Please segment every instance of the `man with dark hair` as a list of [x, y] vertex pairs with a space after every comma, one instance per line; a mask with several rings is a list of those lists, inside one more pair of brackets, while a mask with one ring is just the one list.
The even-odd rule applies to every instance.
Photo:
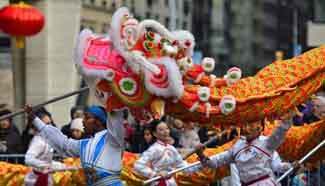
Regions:
[[[5, 119], [0, 121], [0, 154], [17, 154], [21, 153], [22, 144], [20, 139], [20, 135], [17, 128], [14, 125], [11, 118], [7, 119]], [[0, 116], [3, 116], [11, 113], [11, 111], [6, 109], [1, 111], [0, 112]], [[18, 163], [13, 160], [9, 159], [9, 162]]]

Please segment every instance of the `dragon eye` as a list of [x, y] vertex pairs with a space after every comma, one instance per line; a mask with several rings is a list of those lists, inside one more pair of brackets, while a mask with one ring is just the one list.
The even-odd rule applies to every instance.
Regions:
[[188, 39], [185, 43], [186, 48], [187, 47], [190, 47], [191, 45], [191, 43]]

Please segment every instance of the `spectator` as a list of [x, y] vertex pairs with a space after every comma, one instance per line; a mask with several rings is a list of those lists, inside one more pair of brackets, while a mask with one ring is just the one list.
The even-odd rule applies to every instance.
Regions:
[[71, 120], [68, 124], [64, 125], [61, 129], [62, 133], [69, 137], [70, 138], [72, 137], [71, 130], [70, 131], [71, 127], [71, 123], [73, 119], [79, 118], [83, 118], [84, 116], [84, 110], [83, 108], [79, 106], [76, 106], [71, 108], [70, 113]]
[[[0, 154], [18, 154], [22, 152], [22, 144], [21, 140], [20, 135], [17, 129], [14, 125], [11, 118], [3, 120], [0, 121]], [[11, 113], [11, 111], [6, 109], [1, 111], [0, 112], [0, 116], [3, 116]], [[18, 163], [11, 159], [9, 159], [9, 162], [16, 163]]]
[[186, 153], [193, 150], [199, 143], [200, 145], [200, 140], [198, 135], [198, 131], [195, 127], [193, 122], [189, 122], [186, 126], [185, 124], [184, 127], [182, 134], [181, 132], [179, 143], [181, 147], [181, 149], [180, 149], [182, 153]]
[[144, 129], [150, 127], [149, 124], [151, 121], [151, 120], [148, 122], [144, 120], [140, 120], [139, 122], [135, 122], [137, 123], [136, 126], [133, 136], [130, 138], [132, 139], [130, 143], [131, 147], [131, 152], [136, 153], [142, 153], [144, 150], [143, 144], [144, 138]]
[[184, 125], [183, 121], [179, 120], [180, 119], [175, 119], [172, 126], [170, 126], [170, 136], [174, 138], [175, 142], [175, 143], [174, 147], [180, 147], [181, 145], [179, 143], [181, 134], [184, 130]]
[[78, 140], [83, 138], [84, 131], [83, 120], [82, 118], [77, 118], [72, 120], [70, 129], [71, 131], [71, 138]]
[[301, 104], [303, 105], [298, 106], [297, 114], [293, 117], [293, 123], [296, 125], [300, 125], [305, 124], [312, 123], [319, 120], [323, 118], [325, 118], [325, 97], [319, 96], [314, 96], [313, 98], [312, 96], [311, 102], [307, 102], [306, 104]]
[[140, 144], [139, 147], [139, 152], [141, 153], [145, 151], [156, 141], [154, 136], [153, 135], [152, 130], [149, 126], [145, 126], [147, 127], [144, 127], [143, 132], [143, 140]]
[[325, 97], [319, 96], [314, 96], [316, 97], [312, 98], [313, 108], [313, 113], [318, 120], [323, 119], [325, 119]]

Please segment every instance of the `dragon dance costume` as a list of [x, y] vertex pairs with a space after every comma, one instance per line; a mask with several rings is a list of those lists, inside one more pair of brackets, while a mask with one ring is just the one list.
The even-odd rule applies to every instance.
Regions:
[[33, 123], [39, 131], [39, 135], [48, 139], [49, 144], [55, 149], [67, 156], [72, 157], [80, 157], [82, 166], [85, 170], [87, 181], [87, 185], [92, 186], [122, 186], [123, 184], [120, 179], [124, 134], [124, 129], [122, 124], [123, 118], [123, 111], [117, 111], [107, 119], [107, 129], [98, 133], [92, 138], [79, 140], [69, 139], [56, 128], [52, 126], [46, 125], [38, 118], [33, 119]]

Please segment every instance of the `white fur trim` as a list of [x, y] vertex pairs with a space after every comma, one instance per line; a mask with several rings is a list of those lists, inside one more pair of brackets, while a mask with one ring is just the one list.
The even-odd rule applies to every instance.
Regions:
[[163, 44], [163, 49], [169, 54], [176, 54], [178, 50], [177, 47], [178, 46], [173, 46], [169, 44], [166, 42]]
[[111, 25], [109, 33], [111, 36], [114, 47], [122, 56], [124, 56], [125, 50], [121, 44], [122, 38], [121, 39], [121, 34], [122, 18], [126, 15], [130, 15], [129, 10], [125, 7], [121, 7], [115, 11], [112, 17]]
[[208, 72], [212, 72], [214, 70], [215, 66], [215, 60], [212, 58], [207, 57], [203, 58], [203, 59], [201, 63], [202, 67], [204, 70], [204, 71]]
[[152, 76], [152, 72], [147, 70], [148, 69], [144, 69], [145, 73], [145, 85], [147, 90], [151, 93], [157, 96], [162, 96], [166, 98], [171, 97], [175, 97], [180, 98], [183, 94], [184, 88], [183, 84], [182, 77], [178, 68], [178, 67], [173, 59], [168, 57], [164, 57], [160, 58], [154, 59], [149, 59], [152, 64], [157, 64], [164, 65], [168, 74], [168, 82], [169, 84], [167, 88], [159, 88], [150, 82], [150, 80]]
[[199, 106], [199, 102], [195, 102], [191, 107], [189, 110], [190, 112], [194, 112], [198, 107]]
[[222, 96], [221, 102], [220, 100], [219, 106], [221, 110], [222, 113], [226, 115], [230, 113], [235, 110], [236, 105], [236, 101], [234, 97], [231, 95], [227, 95], [223, 97]]
[[[74, 61], [80, 74], [84, 76], [84, 77], [88, 77], [89, 81], [91, 79], [95, 79], [99, 77], [101, 78], [105, 78], [107, 73], [106, 68], [105, 70], [91, 69], [87, 69], [87, 68], [83, 66], [84, 55], [85, 49], [86, 49], [88, 44], [87, 42], [87, 38], [91, 37], [95, 37], [95, 36], [89, 29], [85, 29], [79, 34], [74, 50]], [[109, 40], [109, 38], [107, 35], [107, 39]], [[89, 82], [87, 83], [92, 83], [90, 82]]]
[[198, 94], [199, 99], [203, 102], [207, 102], [209, 100], [210, 96], [210, 88], [206, 87], [200, 87], [198, 90], [197, 94]]
[[132, 52], [128, 54], [130, 54], [130, 58], [128, 59], [132, 59], [131, 62], [132, 63], [136, 63], [145, 69], [148, 70], [157, 75], [160, 73], [160, 69], [155, 65], [153, 64], [149, 61], [143, 56], [142, 52], [138, 51], [132, 51]]
[[170, 40], [173, 38], [171, 33], [165, 26], [154, 20], [150, 20], [148, 19], [140, 22], [137, 28], [137, 40], [141, 37], [146, 30], [146, 28], [153, 28], [155, 32], [156, 32], [162, 36], [163, 37], [165, 37]]
[[[186, 30], [177, 30], [172, 32], [171, 32], [173, 41], [174, 40], [177, 40], [179, 44], [179, 46], [186, 49], [186, 56], [188, 57], [192, 57], [194, 48], [195, 46], [195, 41], [194, 37], [192, 33]], [[185, 44], [186, 41], [190, 41], [191, 42], [191, 46], [189, 47], [188, 48]]]

